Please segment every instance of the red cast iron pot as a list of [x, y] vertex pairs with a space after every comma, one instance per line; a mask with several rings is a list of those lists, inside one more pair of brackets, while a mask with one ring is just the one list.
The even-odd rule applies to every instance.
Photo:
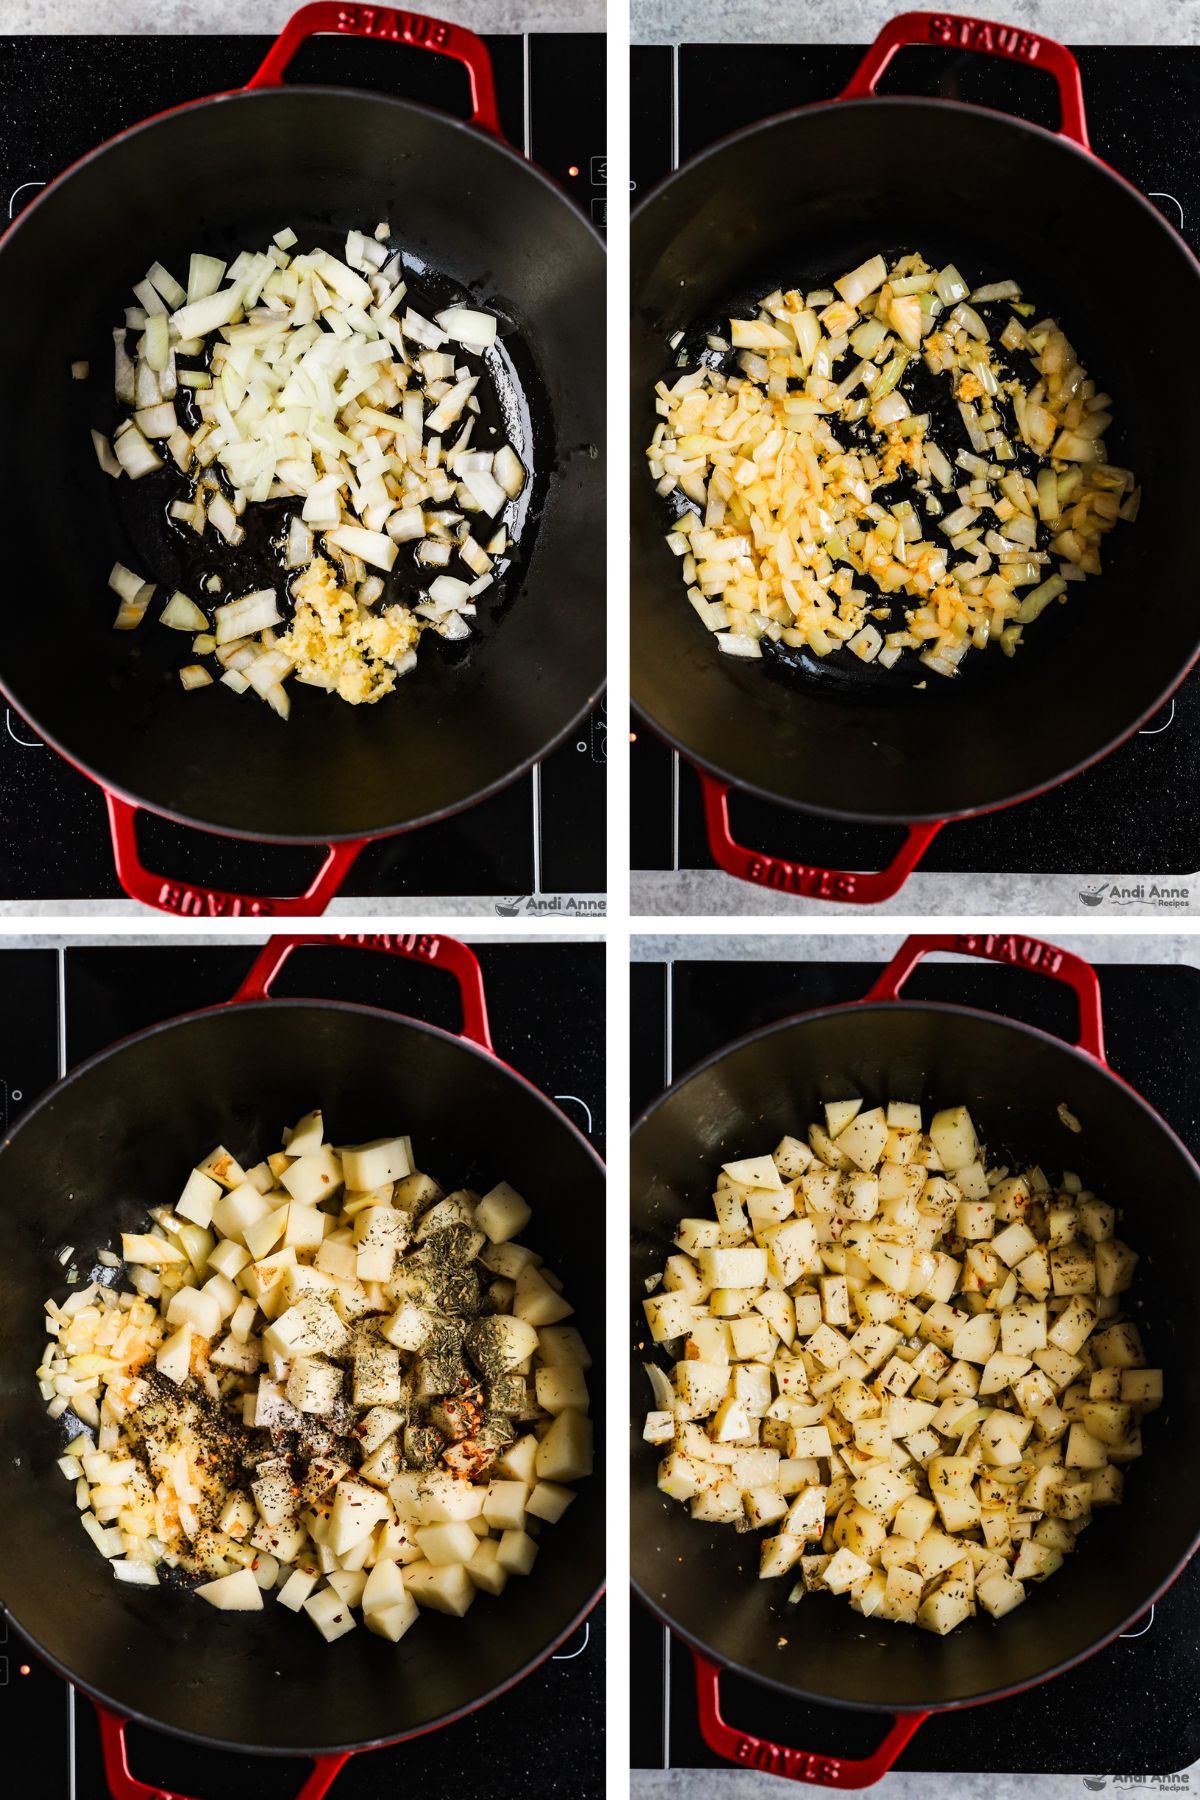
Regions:
[[[1165, 1591], [1200, 1545], [1200, 1504], [1185, 1472], [1200, 1421], [1200, 1377], [1192, 1274], [1200, 1247], [1200, 1169], [1174, 1133], [1104, 1060], [1099, 984], [1091, 966], [1069, 951], [1019, 936], [924, 936], [909, 938], [863, 1001], [801, 1014], [755, 1032], [709, 1058], [671, 1087], [635, 1124], [631, 1144], [632, 1268], [635, 1343], [647, 1341], [641, 1306], [647, 1277], [663, 1268], [681, 1218], [709, 1212], [712, 1172], [721, 1162], [773, 1144], [820, 1114], [822, 1102], [862, 1093], [871, 1103], [917, 1099], [927, 1111], [965, 1101], [990, 1148], [1002, 1160], [1072, 1170], [1123, 1210], [1122, 1234], [1142, 1256], [1130, 1301], [1154, 1365], [1164, 1368], [1166, 1404], [1148, 1423], [1145, 1457], [1130, 1469], [1124, 1505], [1099, 1513], [1075, 1554], [1019, 1608], [998, 1622], [981, 1615], [946, 1637], [865, 1619], [832, 1595], [806, 1596], [779, 1649], [778, 1586], [758, 1581], [757, 1544], [725, 1528], [702, 1525], [656, 1490], [659, 1451], [640, 1437], [650, 1397], [639, 1350], [632, 1373], [631, 1567], [639, 1598], [694, 1651], [701, 1734], [719, 1757], [811, 1784], [852, 1789], [878, 1781], [928, 1715], [1000, 1699], [1050, 1679], [1110, 1644]], [[964, 1006], [906, 1002], [899, 991], [919, 958], [938, 949], [1019, 965], [1073, 986], [1081, 1008], [1080, 1041], [1071, 1047], [1033, 1027]], [[891, 1716], [874, 1755], [858, 1760], [817, 1755], [757, 1738], [723, 1719], [718, 1678], [726, 1668], [789, 1696]], [[1062, 1101], [1083, 1124], [1077, 1136], [1056, 1115]]]
[[[889, 899], [902, 885], [942, 826], [1027, 799], [1075, 775], [1132, 735], [1169, 697], [1200, 653], [1200, 618], [1188, 569], [1189, 420], [1200, 405], [1200, 367], [1177, 356], [1169, 333], [1149, 326], [1134, 341], [1109, 301], [1108, 269], [1136, 268], [1139, 288], [1165, 297], [1170, 315], [1192, 316], [1200, 302], [1200, 267], [1188, 246], [1149, 201], [1089, 150], [1078, 65], [1067, 48], [1027, 31], [949, 14], [905, 13], [886, 26], [841, 97], [767, 119], [714, 144], [658, 187], [634, 215], [631, 228], [632, 333], [631, 562], [632, 699], [647, 724], [698, 768], [711, 854], [726, 873], [788, 893], [861, 904]], [[992, 278], [1015, 276], [1042, 311], [1058, 316], [1115, 402], [1109, 453], [1137, 472], [1145, 498], [1138, 522], [1105, 540], [1105, 571], [1066, 607], [1052, 608], [1011, 660], [992, 649], [971, 653], [953, 681], [931, 678], [922, 692], [844, 651], [782, 667], [718, 655], [685, 599], [676, 561], [663, 540], [668, 518], [647, 474], [645, 452], [655, 425], [653, 386], [668, 372], [673, 334], [717, 327], [740, 302], [813, 275], [820, 282], [878, 252], [916, 249]], [[875, 98], [876, 83], [898, 50], [923, 43], [1002, 57], [1049, 71], [1058, 86], [1063, 121], [1057, 133], [949, 99]], [[791, 862], [736, 842], [728, 802], [739, 790], [802, 812], [904, 833], [904, 845], [884, 869], [863, 874]], [[1155, 595], [1154, 631], [1129, 631], [1147, 594]]]
[[[129, 1770], [124, 1728], [130, 1720], [216, 1748], [314, 1759], [300, 1800], [319, 1800], [352, 1753], [430, 1732], [487, 1703], [544, 1661], [580, 1623], [598, 1598], [604, 1575], [603, 1481], [583, 1481], [567, 1519], [544, 1536], [532, 1577], [458, 1621], [427, 1613], [403, 1644], [391, 1646], [362, 1628], [329, 1646], [308, 1625], [274, 1606], [233, 1620], [171, 1589], [139, 1590], [116, 1584], [77, 1522], [71, 1493], [54, 1466], [65, 1436], [46, 1416], [33, 1375], [43, 1340], [43, 1300], [64, 1290], [56, 1246], [103, 1247], [144, 1218], [147, 1205], [175, 1203], [178, 1172], [214, 1141], [246, 1150], [276, 1141], [282, 1124], [321, 1102], [341, 1140], [364, 1139], [389, 1120], [410, 1126], [423, 1162], [456, 1185], [509, 1177], [535, 1208], [538, 1248], [563, 1279], [595, 1357], [592, 1390], [602, 1387], [604, 1320], [603, 1268], [578, 1221], [604, 1217], [604, 1165], [552, 1101], [494, 1055], [479, 964], [467, 945], [443, 937], [271, 938], [231, 1003], [172, 1019], [120, 1042], [71, 1071], [28, 1112], [0, 1147], [0, 1203], [6, 1239], [0, 1278], [0, 1392], [6, 1441], [22, 1451], [0, 1459], [0, 1604], [35, 1652], [96, 1702], [112, 1800], [167, 1800]], [[314, 999], [270, 999], [271, 983], [294, 948], [329, 943], [384, 951], [447, 970], [460, 985], [464, 1023], [462, 1037], [371, 1007]]]
[[[246, 88], [180, 106], [117, 135], [52, 182], [0, 238], [0, 313], [8, 370], [0, 478], [22, 497], [22, 535], [37, 546], [41, 605], [10, 608], [0, 656], [0, 690], [45, 740], [106, 791], [118, 877], [131, 897], [176, 914], [319, 914], [338, 891], [366, 842], [450, 816], [501, 789], [549, 751], [598, 698], [604, 675], [604, 255], [599, 237], [562, 191], [502, 140], [487, 48], [472, 32], [421, 15], [321, 1], [299, 10]], [[517, 418], [532, 476], [524, 525], [499, 606], [481, 609], [476, 636], [461, 646], [433, 645], [393, 698], [355, 709], [316, 689], [300, 689], [289, 723], [223, 689], [189, 696], [177, 682], [178, 641], [149, 621], [137, 634], [114, 633], [107, 576], [116, 559], [170, 589], [186, 583], [183, 541], [164, 515], [176, 488], [169, 470], [136, 483], [110, 481], [96, 467], [87, 427], [112, 431], [110, 328], [130, 302], [129, 286], [156, 259], [182, 270], [198, 248], [229, 257], [289, 224], [302, 242], [336, 247], [348, 230], [387, 219], [406, 255], [501, 313], [503, 406]], [[142, 866], [135, 834], [138, 808], [229, 838], [327, 847], [326, 859], [305, 894], [289, 898], [255, 897], [164, 880]], [[473, 112], [468, 122], [381, 93], [283, 84], [286, 70], [305, 41], [321, 32], [373, 38], [460, 60], [469, 72]], [[52, 444], [57, 480], [30, 482], [28, 453]], [[87, 358], [96, 378], [74, 384], [69, 365]], [[279, 580], [277, 569], [255, 566], [255, 587]]]

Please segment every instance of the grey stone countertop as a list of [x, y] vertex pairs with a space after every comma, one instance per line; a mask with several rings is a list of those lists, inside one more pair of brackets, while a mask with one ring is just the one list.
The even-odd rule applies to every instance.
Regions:
[[[887, 20], [905, 9], [900, 0], [814, 0], [782, 10], [771, 0], [685, 0], [631, 0], [631, 36], [634, 43], [709, 42], [812, 42], [824, 40], [850, 44], [871, 42]], [[980, 0], [964, 10], [1076, 44], [1200, 43], [1200, 0], [1035, 0]]]
[[[902, 934], [865, 932], [791, 935], [773, 933], [663, 933], [633, 934], [629, 956], [632, 962], [772, 960], [886, 962], [898, 949]], [[1082, 934], [1055, 930], [1048, 934], [1054, 943], [1094, 963], [1153, 964], [1158, 963], [1200, 966], [1200, 937], [1127, 932]], [[945, 929], [945, 921], [929, 921], [929, 929]], [[940, 951], [931, 960], [946, 961], [948, 957]]]
[[796, 896], [753, 884], [716, 870], [683, 869], [674, 871], [634, 871], [630, 886], [630, 911], [634, 918], [675, 915], [704, 917], [869, 918], [891, 915], [929, 918], [962, 915], [1053, 916], [1081, 914], [1098, 906], [1095, 916], [1107, 919], [1194, 917], [1200, 912], [1200, 876], [1131, 877], [1115, 872], [1105, 875], [924, 873], [918, 869], [892, 899], [866, 909]]
[[[0, 0], [0, 34], [48, 33], [100, 35], [175, 34], [276, 34], [299, 7], [300, 0], [158, 0], [152, 7], [147, 0], [57, 0], [49, 7], [44, 0]], [[435, 0], [432, 12], [462, 26], [485, 34], [605, 30], [605, 0]]]

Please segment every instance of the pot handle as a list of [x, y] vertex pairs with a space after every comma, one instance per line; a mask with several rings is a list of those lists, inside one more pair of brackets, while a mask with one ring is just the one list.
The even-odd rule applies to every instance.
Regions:
[[721, 1715], [719, 1695], [720, 1668], [693, 1649], [701, 1735], [708, 1748], [723, 1759], [741, 1767], [812, 1785], [855, 1790], [875, 1784], [889, 1771], [912, 1736], [929, 1715], [925, 1712], [894, 1714], [891, 1727], [878, 1748], [865, 1759], [841, 1759], [785, 1747], [730, 1726]]
[[136, 824], [139, 808], [111, 790], [105, 790], [117, 877], [128, 896], [158, 910], [190, 917], [321, 915], [340, 890], [369, 838], [346, 840], [328, 847], [326, 858], [308, 889], [302, 894], [290, 897], [273, 897], [238, 894], [155, 875], [143, 865], [138, 848]]
[[1054, 77], [1058, 89], [1061, 113], [1059, 133], [1086, 151], [1090, 150], [1079, 66], [1071, 51], [1064, 45], [1021, 28], [953, 13], [910, 12], [899, 15], [885, 25], [839, 98], [867, 98], [875, 95], [876, 85], [898, 50], [913, 45], [929, 45], [953, 48], [1004, 58], [1045, 70]]
[[383, 7], [338, 4], [336, 0], [317, 0], [300, 8], [289, 20], [259, 69], [246, 85], [249, 90], [282, 86], [286, 70], [304, 43], [314, 35], [335, 33], [392, 42], [450, 57], [464, 64], [469, 76], [472, 110], [470, 123], [502, 138], [490, 56], [484, 41], [471, 31], [425, 15]]
[[[134, 1776], [130, 1768], [126, 1738], [127, 1720], [97, 1703], [95, 1707], [98, 1716], [107, 1787], [113, 1800], [187, 1800], [182, 1794], [145, 1782]], [[312, 1771], [297, 1794], [296, 1800], [321, 1800], [328, 1792], [336, 1776], [349, 1759], [351, 1752], [314, 1756]]]
[[908, 825], [906, 840], [894, 859], [884, 869], [872, 872], [837, 871], [796, 863], [755, 851], [735, 841], [729, 819], [730, 786], [702, 770], [697, 770], [702, 789], [709, 848], [719, 868], [739, 879], [804, 897], [854, 904], [877, 904], [897, 894], [945, 822], [931, 821]]
[[305, 945], [336, 946], [382, 952], [445, 970], [453, 976], [459, 988], [463, 1018], [462, 1036], [490, 1054], [496, 1054], [491, 1038], [481, 966], [472, 949], [461, 940], [435, 935], [358, 934], [326, 935], [314, 934], [273, 935], [264, 946], [229, 1004], [268, 1000], [273, 983], [294, 950]]
[[1095, 967], [1079, 956], [1038, 939], [1015, 934], [910, 935], [865, 997], [867, 1001], [896, 1000], [905, 981], [922, 958], [934, 951], [952, 952], [1016, 966], [1069, 985], [1077, 994], [1080, 1016], [1080, 1034], [1076, 1045], [1107, 1067], [1104, 1048], [1101, 994]]

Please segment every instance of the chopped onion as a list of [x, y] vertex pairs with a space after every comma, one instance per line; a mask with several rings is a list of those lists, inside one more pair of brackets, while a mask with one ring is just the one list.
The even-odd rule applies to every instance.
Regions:
[[344, 550], [370, 564], [388, 571], [393, 567], [397, 554], [397, 545], [386, 532], [376, 532], [349, 525], [342, 525], [326, 533], [326, 541], [335, 547]]
[[452, 307], [436, 315], [436, 321], [446, 335], [469, 348], [482, 351], [490, 348], [496, 339], [497, 321], [493, 314], [461, 307]]
[[181, 667], [178, 672], [180, 682], [185, 690], [192, 690], [213, 684], [213, 678], [209, 671], [200, 664], [192, 664]]
[[160, 616], [160, 622], [169, 628], [193, 633], [206, 631], [208, 626], [207, 615], [188, 597], [178, 590], [169, 599]]
[[215, 635], [220, 646], [263, 630], [281, 622], [275, 591], [268, 589], [256, 591], [216, 608], [214, 615]]
[[99, 466], [107, 474], [118, 479], [123, 472], [122, 465], [115, 456], [110, 442], [103, 434], [93, 428], [90, 434]]

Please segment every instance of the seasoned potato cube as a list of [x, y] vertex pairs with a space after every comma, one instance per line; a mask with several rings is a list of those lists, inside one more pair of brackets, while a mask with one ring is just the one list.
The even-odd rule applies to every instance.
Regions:
[[854, 1118], [837, 1133], [837, 1148], [862, 1171], [871, 1172], [875, 1170], [881, 1159], [888, 1135], [887, 1123], [882, 1108], [874, 1108], [866, 1112], [858, 1112]]
[[289, 1402], [302, 1413], [321, 1414], [331, 1412], [339, 1399], [343, 1377], [342, 1369], [315, 1359], [299, 1358], [293, 1365], [287, 1380], [286, 1391]]
[[1022, 1583], [1006, 1572], [998, 1571], [979, 1580], [976, 1587], [976, 1595], [981, 1606], [994, 1618], [1000, 1618], [1025, 1600], [1026, 1594]]
[[1044, 1349], [1047, 1342], [1047, 1310], [1044, 1302], [1026, 1301], [1004, 1308], [1000, 1317], [1001, 1343], [1004, 1354], [1036, 1358], [1036, 1352]]
[[979, 1147], [975, 1129], [967, 1108], [961, 1105], [941, 1110], [935, 1114], [929, 1127], [929, 1137], [943, 1167], [953, 1172], [973, 1163], [977, 1159]]
[[[842, 1547], [830, 1558], [823, 1575], [823, 1585], [832, 1593], [842, 1593], [869, 1579], [872, 1573], [870, 1564], [847, 1547]], [[798, 1544], [800, 1540], [791, 1540]]]
[[1002, 1321], [997, 1319], [994, 1314], [977, 1313], [955, 1333], [951, 1346], [951, 1353], [955, 1360], [986, 1364], [995, 1351], [1002, 1327]]
[[1097, 1268], [1095, 1258], [1079, 1244], [1073, 1244], [1063, 1248], [1051, 1249], [1050, 1260], [1053, 1291], [1058, 1295], [1071, 1295], [1094, 1292], [1096, 1288]]
[[355, 1353], [353, 1360], [353, 1397], [355, 1406], [368, 1407], [376, 1405], [393, 1406], [402, 1398], [403, 1388], [400, 1352], [388, 1344], [378, 1340], [367, 1344]]
[[770, 1326], [764, 1317], [756, 1312], [753, 1316], [733, 1320], [728, 1327], [733, 1356], [737, 1361], [748, 1361], [757, 1358], [770, 1356], [773, 1342], [773, 1337]]
[[886, 1287], [896, 1293], [906, 1293], [912, 1276], [913, 1257], [911, 1247], [876, 1238], [871, 1241], [866, 1260], [871, 1273]]
[[825, 1103], [824, 1109], [828, 1136], [835, 1139], [860, 1113], [863, 1103], [861, 1099], [850, 1099]]
[[891, 1469], [873, 1468], [855, 1482], [852, 1492], [857, 1503], [868, 1511], [883, 1519], [891, 1519], [903, 1501], [913, 1495], [912, 1483]]
[[420, 1606], [458, 1617], [464, 1616], [478, 1591], [463, 1563], [435, 1565], [423, 1560], [404, 1567], [403, 1577], [406, 1588]]
[[1145, 1355], [1137, 1328], [1131, 1323], [1123, 1323], [1094, 1334], [1092, 1341], [1098, 1363], [1102, 1367], [1133, 1368], [1145, 1366]]
[[1161, 1370], [1123, 1368], [1120, 1372], [1120, 1397], [1123, 1402], [1142, 1411], [1156, 1410], [1161, 1404], [1163, 1396], [1163, 1378]]
[[970, 1199], [959, 1202], [955, 1209], [955, 1226], [957, 1235], [964, 1240], [973, 1241], [989, 1239], [993, 1237], [995, 1220], [994, 1206], [988, 1201]]
[[777, 1578], [789, 1572], [801, 1557], [805, 1541], [802, 1537], [781, 1533], [775, 1536], [761, 1539], [759, 1579]]
[[785, 1180], [790, 1181], [803, 1174], [813, 1160], [812, 1152], [807, 1145], [800, 1140], [790, 1136], [785, 1136], [776, 1147], [773, 1157], [780, 1174]]
[[1094, 1258], [1096, 1288], [1101, 1296], [1107, 1298], [1127, 1290], [1131, 1283], [1139, 1255], [1117, 1239], [1111, 1238], [1095, 1243]]
[[1088, 1469], [1102, 1468], [1108, 1460], [1106, 1446], [1081, 1424], [1071, 1424], [1067, 1440], [1065, 1460], [1067, 1466]]
[[940, 1635], [945, 1635], [970, 1616], [972, 1608], [971, 1597], [965, 1582], [952, 1576], [922, 1603], [918, 1611], [917, 1624]]
[[1011, 1574], [1017, 1582], [1045, 1580], [1061, 1566], [1063, 1554], [1030, 1538], [1022, 1543]]
[[765, 1285], [767, 1276], [767, 1252], [759, 1247], [736, 1247], [730, 1248], [701, 1249], [698, 1262], [701, 1281], [709, 1288], [747, 1288], [757, 1291]]

